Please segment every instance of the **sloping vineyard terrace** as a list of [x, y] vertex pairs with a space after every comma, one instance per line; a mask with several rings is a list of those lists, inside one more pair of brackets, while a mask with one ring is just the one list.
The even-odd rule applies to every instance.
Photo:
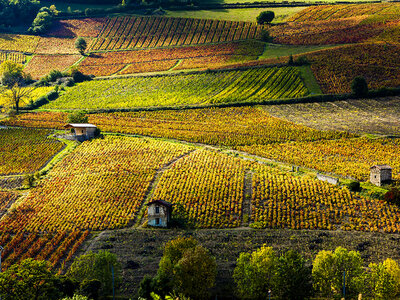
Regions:
[[104, 50], [111, 50], [141, 48], [152, 48], [176, 46], [193, 45], [252, 39], [257, 39], [260, 35], [262, 27], [250, 22], [242, 22], [214, 20], [156, 17], [135, 17], [123, 16], [109, 19], [105, 27], [97, 38], [90, 47], [91, 51]]
[[208, 72], [184, 75], [145, 77], [135, 77], [124, 79], [100, 80], [85, 82], [69, 89], [60, 97], [43, 107], [47, 109], [110, 109], [158, 106], [168, 106], [198, 104], [221, 103], [245, 101], [252, 101], [257, 102], [272, 99], [303, 97], [308, 94], [308, 90], [301, 79], [297, 68], [289, 67], [281, 68], [260, 68], [234, 71], [214, 72]]
[[[240, 58], [245, 61], [255, 59], [262, 54], [264, 48], [264, 44], [254, 41], [247, 41], [245, 42], [237, 42], [214, 45], [190, 46], [175, 48], [129, 51], [125, 51], [98, 53], [93, 53], [79, 64], [79, 70], [86, 74], [92, 74], [96, 76], [106, 76], [114, 74], [125, 74], [156, 71], [164, 71], [168, 70], [176, 64], [178, 60], [183, 60], [181, 64], [186, 62], [190, 63], [193, 59], [200, 58], [211, 58], [215, 60], [215, 63], [228, 57]], [[121, 72], [117, 73], [120, 69]]]
[[23, 228], [31, 232], [44, 231], [48, 232], [84, 230], [99, 230], [121, 228], [126, 226], [133, 221], [144, 199], [149, 186], [155, 175], [157, 170], [174, 159], [190, 151], [192, 147], [149, 139], [114, 137], [103, 138], [83, 143], [52, 169], [47, 178], [40, 182], [39, 186], [33, 189], [24, 201], [15, 210], [13, 214], [7, 215], [4, 221], [11, 228]]
[[[156, 137], [170, 138], [200, 143], [233, 147], [245, 145], [274, 143], [288, 141], [313, 141], [323, 139], [333, 139], [354, 136], [345, 132], [331, 131], [321, 131], [286, 121], [273, 117], [261, 109], [250, 107], [240, 107], [236, 108], [216, 108], [181, 110], [168, 110], [148, 112], [126, 112], [95, 114], [89, 114], [89, 122], [95, 124], [103, 131], [151, 136]], [[36, 112], [19, 115], [12, 119], [6, 124], [17, 126], [42, 127], [62, 129], [67, 119], [67, 114], [60, 112]]]
[[51, 132], [47, 130], [27, 129], [0, 129], [0, 175], [16, 174], [21, 173], [32, 173], [38, 170], [53, 156], [63, 148], [63, 143], [59, 142], [58, 140], [46, 137]]

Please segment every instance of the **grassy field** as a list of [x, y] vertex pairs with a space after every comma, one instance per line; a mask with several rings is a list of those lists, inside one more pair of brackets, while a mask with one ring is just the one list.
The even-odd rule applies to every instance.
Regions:
[[215, 19], [231, 21], [239, 21], [256, 22], [256, 18], [262, 11], [269, 10], [274, 11], [275, 17], [272, 23], [277, 23], [281, 22], [304, 9], [304, 7], [286, 7], [282, 8], [257, 8], [235, 9], [224, 9], [185, 11], [167, 11], [167, 16], [176, 17], [181, 17], [210, 19]]
[[179, 105], [221, 103], [244, 101], [259, 101], [272, 99], [301, 97], [308, 94], [308, 90], [300, 78], [298, 69], [290, 67], [282, 68], [263, 68], [233, 71], [200, 73], [196, 74], [152, 77], [135, 77], [124, 79], [100, 80], [85, 82], [68, 89], [60, 98], [47, 104], [42, 108], [49, 109], [90, 109], [125, 108], [160, 106], [174, 106]]

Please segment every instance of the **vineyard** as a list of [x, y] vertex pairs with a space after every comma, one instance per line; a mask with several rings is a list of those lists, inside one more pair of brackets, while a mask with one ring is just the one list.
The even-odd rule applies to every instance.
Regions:
[[282, 105], [264, 106], [264, 109], [273, 116], [320, 130], [335, 130], [348, 131], [358, 133], [366, 133], [390, 135], [397, 135], [400, 131], [400, 121], [398, 117], [400, 114], [400, 101], [399, 97], [389, 97], [391, 98], [353, 100], [319, 103], [286, 104]]
[[253, 228], [279, 228], [302, 229], [352, 230], [393, 233], [400, 231], [399, 215], [400, 211], [398, 207], [379, 201], [366, 199], [345, 189], [320, 181], [305, 176], [301, 177], [293, 176], [284, 173], [274, 172], [267, 166], [257, 166], [253, 179], [252, 212]]
[[[341, 19], [332, 19], [317, 21], [310, 21], [298, 23], [296, 22], [289, 23], [279, 26], [271, 27], [271, 34], [274, 38], [274, 42], [278, 43], [294, 45], [327, 45], [338, 44], [359, 43], [367, 41], [378, 37], [386, 32], [398, 27], [398, 24], [394, 23], [363, 23], [364, 17], [351, 17], [353, 18]], [[396, 38], [392, 36], [392, 41]]]
[[[207, 45], [186, 47], [163, 49], [144, 50], [136, 51], [125, 51], [98, 53], [93, 53], [79, 64], [79, 70], [86, 74], [92, 74], [96, 76], [104, 76], [137, 73], [160, 71], [166, 71], [176, 65], [178, 60], [182, 60], [180, 66], [184, 65], [188, 68], [193, 68], [191, 62], [195, 59], [208, 59], [212, 65], [219, 65], [228, 63], [230, 59], [236, 60], [240, 59], [244, 61], [257, 59], [258, 56], [262, 54], [264, 48], [264, 44], [254, 41], [248, 41], [246, 42], [237, 42], [214, 45]], [[206, 67], [211, 65], [202, 63], [201, 67]]]
[[324, 93], [345, 93], [351, 91], [351, 83], [354, 77], [359, 76], [365, 77], [370, 88], [375, 89], [383, 87], [395, 87], [400, 85], [400, 79], [399, 72], [400, 64], [397, 58], [400, 54], [400, 46], [396, 45], [382, 44], [361, 44], [337, 48], [329, 49], [313, 53], [307, 56], [312, 62], [311, 68], [320, 86]]
[[204, 44], [222, 42], [228, 42], [240, 40], [257, 39], [261, 32], [262, 27], [249, 22], [238, 22], [230, 21], [181, 18], [149, 17], [132, 17], [126, 16], [108, 19], [106, 24], [96, 40], [90, 45], [90, 50], [94, 51], [101, 50], [111, 50], [141, 48], [153, 48]]
[[0, 52], [0, 64], [5, 61], [7, 60], [12, 61], [19, 64], [25, 64], [25, 63], [27, 60], [27, 56], [23, 54], [15, 52], [10, 52], [8, 53], [4, 52]]
[[0, 129], [0, 175], [4, 175], [22, 173], [32, 173], [38, 170], [45, 165], [48, 160], [63, 148], [63, 143], [59, 142], [58, 140], [46, 137], [51, 132], [47, 130], [25, 129]]
[[355, 17], [362, 16], [366, 17], [371, 16], [385, 16], [387, 20], [394, 19], [398, 17], [398, 12], [400, 5], [396, 4], [382, 3], [374, 4], [364, 4], [342, 5], [336, 5], [314, 6], [301, 11], [288, 19], [289, 22], [294, 22], [315, 21], [322, 20], [339, 19]]
[[14, 212], [6, 217], [4, 221], [10, 228], [19, 228], [23, 226], [26, 230], [35, 232], [40, 231], [53, 232], [57, 231], [98, 230], [121, 228], [132, 223], [143, 201], [150, 184], [154, 177], [157, 170], [172, 160], [188, 152], [191, 148], [186, 146], [153, 140], [134, 138], [106, 137], [107, 138], [83, 143], [71, 154], [64, 159], [52, 169], [47, 178], [40, 183]]
[[171, 203], [175, 204], [175, 210], [183, 210], [181, 213], [190, 226], [201, 228], [215, 228], [236, 227], [240, 226], [242, 217], [243, 191], [246, 166], [245, 161], [212, 151], [204, 150], [199, 150], [182, 159], [172, 166], [172, 168], [164, 172], [159, 181], [152, 197], [154, 200], [158, 199], [162, 199]]
[[[79, 54], [75, 46], [75, 42], [76, 38], [68, 38], [48, 37], [41, 37], [38, 43], [35, 53], [38, 54]], [[91, 39], [89, 38], [85, 38], [86, 42], [90, 43]]]
[[[98, 114], [89, 114], [89, 122], [97, 125], [102, 131], [142, 135], [176, 139], [192, 142], [233, 147], [256, 144], [264, 144], [288, 141], [312, 141], [324, 139], [334, 139], [353, 136], [344, 132], [322, 131], [295, 124], [273, 117], [261, 109], [249, 107], [242, 107], [238, 108], [221, 108], [178, 110], [171, 110], [148, 112], [129, 112]], [[23, 114], [9, 120], [6, 124], [16, 126], [56, 128], [61, 129], [67, 118], [67, 114], [60, 112], [36, 112]]]
[[56, 19], [53, 23], [52, 27], [48, 33], [49, 36], [60, 37], [72, 38], [79, 37], [92, 37], [94, 38], [98, 36], [102, 29], [107, 19], [105, 18], [86, 18], [84, 19], [57, 20]]
[[400, 179], [400, 161], [398, 155], [400, 148], [400, 139], [377, 139], [359, 138], [357, 139], [347, 139], [329, 140], [309, 142], [290, 142], [278, 144], [245, 146], [240, 148], [245, 151], [251, 153], [276, 160], [303, 166], [325, 172], [329, 172], [345, 176], [349, 176], [364, 181], [369, 180], [370, 167], [376, 164], [389, 164], [394, 168], [393, 175], [394, 179]]
[[81, 55], [65, 55], [59, 54], [61, 55], [36, 55], [32, 58], [27, 66], [24, 71], [30, 74], [34, 79], [38, 79], [48, 74], [52, 70], [56, 70], [63, 71], [69, 68], [80, 59]]
[[35, 50], [37, 46], [39, 39], [39, 37], [35, 36], [23, 35], [1, 34], [0, 35], [0, 50], [23, 52], [33, 53]]
[[282, 68], [263, 68], [233, 71], [217, 72], [212, 72], [184, 75], [148, 77], [136, 77], [125, 79], [119, 79], [85, 82], [71, 88], [58, 99], [44, 106], [47, 109], [63, 109], [67, 108], [92, 109], [119, 108], [126, 108], [156, 106], [169, 106], [195, 104], [220, 103], [244, 101], [261, 101], [270, 99], [291, 98], [301, 97], [308, 94], [308, 90], [300, 78], [298, 69], [290, 67]]
[[3, 191], [0, 190], [0, 217], [2, 217], [12, 203], [14, 203], [18, 198], [18, 194], [13, 192]]
[[33, 258], [37, 260], [44, 260], [48, 261], [53, 270], [61, 273], [64, 269], [66, 263], [70, 261], [75, 253], [90, 233], [87, 231], [60, 232], [56, 233], [38, 233], [25, 231], [21, 228], [15, 231], [3, 227], [0, 236], [0, 243], [5, 249], [2, 255], [2, 269], [4, 270], [13, 264], [28, 258]]

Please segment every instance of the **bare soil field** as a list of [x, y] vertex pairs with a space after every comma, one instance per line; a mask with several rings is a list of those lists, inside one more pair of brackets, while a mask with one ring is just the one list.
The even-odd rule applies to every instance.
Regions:
[[365, 99], [320, 103], [311, 103], [282, 105], [264, 106], [264, 109], [274, 116], [290, 121], [317, 129], [322, 130], [336, 130], [347, 131], [355, 133], [364, 133], [386, 135], [399, 135], [400, 127], [400, 97], [389, 97], [378, 99]]

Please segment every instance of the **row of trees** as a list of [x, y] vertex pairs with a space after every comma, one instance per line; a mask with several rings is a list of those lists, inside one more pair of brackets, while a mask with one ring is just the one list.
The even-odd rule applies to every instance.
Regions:
[[[393, 299], [400, 294], [400, 267], [394, 260], [388, 259], [378, 264], [370, 264], [366, 269], [359, 252], [347, 250], [339, 246], [335, 251], [320, 251], [312, 263], [304, 259], [300, 253], [291, 250], [279, 255], [270, 247], [264, 246], [251, 253], [241, 253], [237, 261], [233, 276], [237, 289], [238, 294], [241, 299], [265, 299], [269, 296], [273, 299], [290, 299], [295, 300], [306, 299], [316, 295], [332, 299], [344, 297], [351, 299], [361, 294], [366, 295], [374, 299]], [[154, 293], [162, 297], [172, 293], [184, 295], [193, 299], [207, 299], [209, 295], [209, 289], [214, 286], [217, 268], [215, 258], [192, 238], [184, 238], [180, 237], [167, 243], [160, 263], [158, 272], [155, 277], [145, 277], [140, 286], [139, 296], [144, 299], [154, 299]]]
[[[70, 299], [70, 298], [83, 300], [90, 299], [96, 300], [103, 296], [112, 295], [113, 287], [118, 285], [121, 279], [120, 274], [120, 265], [117, 261], [116, 256], [107, 251], [101, 251], [97, 253], [90, 252], [81, 256], [75, 261], [66, 275], [55, 275], [50, 271], [50, 267], [48, 263], [44, 261], [38, 261], [31, 259], [27, 259], [18, 264], [13, 265], [4, 272], [0, 274], [0, 295], [2, 300], [27, 300]], [[80, 294], [82, 297], [75, 296]]]
[[[366, 295], [368, 299], [395, 299], [400, 293], [400, 267], [393, 259], [387, 259], [381, 263], [371, 263], [366, 269], [359, 252], [347, 250], [339, 246], [335, 251], [319, 251], [312, 263], [308, 261], [298, 252], [291, 250], [279, 255], [270, 247], [265, 245], [251, 253], [241, 253], [237, 261], [233, 276], [237, 289], [237, 295], [242, 299], [289, 299], [294, 300], [307, 299], [316, 295], [328, 299], [354, 299], [360, 294]], [[65, 276], [53, 275], [46, 262], [27, 259], [18, 264], [13, 265], [0, 275], [0, 295], [2, 299], [60, 299], [76, 295], [74, 299], [104, 299], [113, 294], [121, 281], [121, 267], [115, 255], [107, 251], [95, 253], [90, 252], [77, 258]], [[166, 243], [156, 277], [145, 276], [140, 285], [138, 299], [208, 299], [210, 290], [215, 284], [217, 266], [215, 258], [193, 238], [180, 237]]]

